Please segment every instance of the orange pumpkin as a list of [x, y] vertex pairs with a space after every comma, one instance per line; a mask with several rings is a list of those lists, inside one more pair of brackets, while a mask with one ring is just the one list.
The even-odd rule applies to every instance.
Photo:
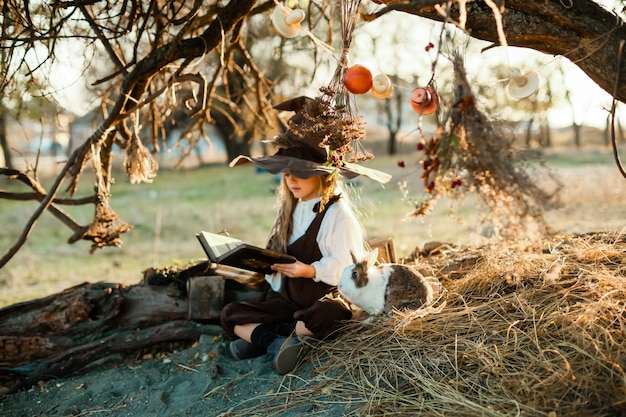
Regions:
[[418, 87], [413, 90], [411, 94], [411, 99], [410, 103], [413, 109], [417, 114], [424, 115], [428, 115], [433, 113], [437, 110], [439, 98], [437, 92], [431, 87]]
[[370, 70], [363, 66], [359, 65], [354, 65], [346, 70], [346, 72], [344, 80], [344, 84], [347, 90], [354, 94], [363, 94], [367, 92], [372, 88], [373, 78]]

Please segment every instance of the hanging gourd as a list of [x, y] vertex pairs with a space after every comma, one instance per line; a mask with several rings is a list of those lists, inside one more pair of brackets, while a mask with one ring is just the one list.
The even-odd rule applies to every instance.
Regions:
[[361, 65], [354, 65], [346, 70], [344, 81], [345, 88], [350, 92], [354, 94], [364, 94], [372, 88], [373, 78], [369, 69]]
[[283, 37], [290, 38], [294, 38], [300, 33], [301, 29], [300, 23], [305, 19], [305, 12], [300, 9], [290, 9], [290, 8], [279, 5], [275, 7], [272, 17], [272, 21], [275, 28]]
[[383, 74], [379, 74], [373, 78], [371, 92], [373, 97], [379, 99], [385, 99], [391, 97], [393, 92], [393, 86], [389, 77]]
[[431, 87], [418, 87], [413, 90], [411, 94], [411, 98], [410, 102], [411, 106], [416, 113], [420, 115], [428, 115], [433, 113], [438, 109], [439, 98], [437, 92]]
[[511, 77], [507, 87], [508, 94], [513, 97], [518, 99], [522, 99], [530, 96], [537, 90], [539, 83], [539, 77], [538, 73], [531, 71], [527, 73], [524, 73], [520, 70], [514, 67], [511, 71]]

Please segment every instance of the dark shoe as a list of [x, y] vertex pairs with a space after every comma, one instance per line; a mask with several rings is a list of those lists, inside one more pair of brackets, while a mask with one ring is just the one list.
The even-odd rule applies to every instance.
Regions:
[[247, 359], [257, 357], [265, 353], [263, 350], [246, 341], [243, 339], [238, 339], [231, 342], [229, 346], [230, 352], [234, 359], [239, 360]]
[[278, 336], [271, 342], [267, 349], [267, 354], [274, 356], [274, 357], [279, 353], [280, 349], [283, 344], [287, 339], [287, 337]]
[[274, 365], [277, 371], [282, 375], [284, 375], [294, 370], [303, 357], [306, 352], [304, 345], [300, 339], [295, 334], [287, 338], [277, 338], [279, 339], [283, 339], [280, 347], [274, 357]]

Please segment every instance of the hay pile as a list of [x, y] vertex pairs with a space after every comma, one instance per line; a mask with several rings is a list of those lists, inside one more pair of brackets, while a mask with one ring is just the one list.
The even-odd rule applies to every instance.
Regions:
[[390, 317], [379, 317], [351, 323], [344, 335], [334, 341], [320, 344], [312, 357], [315, 369], [307, 381], [286, 381], [288, 387], [255, 411], [265, 416], [302, 404], [345, 403], [348, 415], [371, 416], [586, 416], [617, 416], [626, 412], [626, 314], [626, 235], [600, 233], [592, 235], [557, 237], [529, 247], [501, 247], [450, 251], [418, 260], [423, 270], [440, 278], [446, 292], [429, 310], [397, 313]]

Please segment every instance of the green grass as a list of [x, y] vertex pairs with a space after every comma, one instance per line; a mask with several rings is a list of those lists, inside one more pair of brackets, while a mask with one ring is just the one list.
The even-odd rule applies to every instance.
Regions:
[[568, 149], [556, 152], [546, 152], [544, 159], [548, 162], [551, 167], [558, 168], [564, 168], [580, 166], [601, 165], [615, 165], [615, 162], [613, 154], [605, 148], [597, 148], [593, 149], [577, 150], [573, 147]]
[[[66, 243], [72, 232], [49, 213], [45, 213], [37, 222], [26, 243], [0, 272], [0, 307], [17, 302], [44, 296], [86, 281], [93, 282], [101, 281], [131, 284], [139, 282], [145, 269], [203, 258], [204, 254], [196, 240], [195, 233], [200, 230], [217, 231], [225, 229], [232, 235], [259, 245], [264, 244], [275, 213], [275, 176], [255, 172], [254, 166], [231, 168], [224, 166], [208, 166], [185, 170], [161, 169], [153, 184], [130, 185], [124, 173], [118, 172], [112, 190], [111, 207], [126, 221], [135, 227], [124, 236], [122, 248], [108, 248], [89, 254], [90, 242], [79, 241], [72, 245]], [[480, 226], [477, 219], [481, 209], [474, 196], [469, 196], [462, 202], [441, 201], [427, 218], [406, 218], [414, 205], [411, 201], [422, 195], [418, 166], [418, 153], [391, 157], [378, 157], [367, 165], [393, 173], [394, 178], [385, 186], [361, 177], [348, 186], [348, 193], [359, 210], [361, 218], [369, 237], [393, 237], [397, 255], [401, 257], [408, 256], [416, 248], [432, 240], [459, 243], [469, 243]], [[626, 181], [618, 174], [609, 149], [586, 153], [579, 151], [546, 155], [548, 164], [562, 174], [566, 185], [563, 195], [564, 207], [547, 214], [547, 218], [556, 230], [569, 233], [622, 228], [626, 200]], [[0, 250], [3, 255], [13, 246], [36, 207], [37, 203], [0, 200], [0, 218], [3, 228], [0, 238]], [[92, 219], [93, 205], [81, 207], [62, 207], [83, 225]], [[0, 179], [0, 189], [28, 191], [23, 185]], [[93, 182], [87, 175], [77, 196], [89, 195]], [[404, 180], [410, 193], [407, 200], [397, 185]], [[408, 167], [401, 169], [396, 163], [402, 158]], [[50, 188], [52, 178], [43, 181], [45, 188]], [[450, 203], [454, 203], [454, 219], [450, 215]]]

